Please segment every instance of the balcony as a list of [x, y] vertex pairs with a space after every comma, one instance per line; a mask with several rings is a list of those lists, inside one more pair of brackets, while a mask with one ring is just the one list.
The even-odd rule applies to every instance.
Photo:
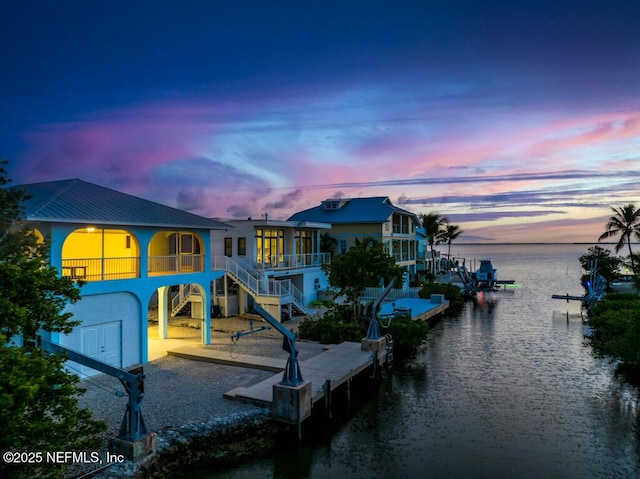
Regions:
[[88, 282], [112, 280], [135, 278], [140, 277], [140, 257], [121, 257], [119, 258], [88, 258], [66, 259], [62, 259], [62, 276], [67, 277], [75, 281], [79, 280]]
[[409, 229], [409, 225], [407, 224], [401, 224], [403, 225], [397, 224], [393, 224], [392, 230], [393, 234], [402, 234], [407, 235], [411, 234]]
[[396, 262], [397, 263], [406, 262], [415, 260], [415, 255], [407, 253], [400, 254], [396, 253], [395, 253], [391, 256], [393, 256]]
[[[121, 257], [119, 258], [78, 258], [62, 260], [62, 276], [77, 281], [93, 282], [136, 278], [140, 278], [140, 257]], [[149, 257], [148, 270], [148, 276], [154, 276], [169, 275], [191, 273], [204, 271], [204, 255], [184, 255], [155, 256]]]
[[149, 276], [154, 276], [191, 273], [200, 272], [204, 272], [204, 255], [200, 254], [182, 254], [178, 255], [158, 256], [149, 256], [148, 271]]
[[308, 253], [310, 254], [287, 255], [282, 255], [264, 256], [264, 262], [256, 263], [255, 268], [262, 271], [271, 270], [291, 269], [317, 267], [330, 263], [331, 259], [330, 253]]

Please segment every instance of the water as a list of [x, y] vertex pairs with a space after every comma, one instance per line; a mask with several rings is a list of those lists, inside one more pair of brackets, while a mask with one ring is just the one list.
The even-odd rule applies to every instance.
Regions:
[[419, 357], [415, 368], [396, 372], [378, 386], [375, 397], [362, 401], [349, 421], [337, 421], [332, 431], [308, 432], [304, 444], [284, 443], [270, 456], [230, 469], [196, 468], [189, 477], [208, 478], [303, 478], [354, 477], [405, 478], [423, 477], [464, 478], [640, 478], [640, 440], [638, 436], [639, 391], [613, 374], [613, 367], [608, 361], [595, 358], [583, 343], [584, 330], [578, 304], [551, 299], [551, 294], [581, 295], [579, 257], [588, 246], [563, 245], [559, 246], [464, 246], [455, 254], [470, 259], [491, 258], [500, 278], [517, 280], [517, 287], [483, 295], [476, 303], [468, 303], [459, 318], [445, 320], [432, 328], [426, 351]]

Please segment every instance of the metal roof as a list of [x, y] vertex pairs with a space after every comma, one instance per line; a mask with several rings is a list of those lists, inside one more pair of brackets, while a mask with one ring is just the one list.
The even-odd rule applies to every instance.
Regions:
[[388, 197], [367, 197], [363, 198], [353, 198], [345, 199], [325, 200], [318, 206], [294, 214], [287, 220], [294, 221], [304, 221], [321, 222], [335, 224], [378, 223], [383, 223], [395, 212], [411, 216], [415, 223], [419, 224], [417, 216], [411, 212], [397, 207], [393, 205]]
[[14, 186], [26, 190], [32, 197], [24, 202], [25, 219], [31, 221], [59, 222], [64, 223], [90, 223], [116, 225], [203, 229], [228, 229], [233, 227], [227, 224], [101, 186], [78, 179], [63, 180]]

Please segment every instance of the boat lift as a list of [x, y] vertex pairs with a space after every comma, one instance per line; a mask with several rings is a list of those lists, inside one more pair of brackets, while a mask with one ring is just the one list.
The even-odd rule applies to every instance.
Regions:
[[456, 265], [456, 270], [463, 283], [463, 293], [468, 296], [472, 296], [481, 291], [495, 291], [501, 286], [511, 285], [515, 284], [515, 280], [497, 280], [497, 269], [493, 267], [491, 260], [487, 259], [482, 259], [479, 268], [474, 272], [470, 273], [467, 269], [464, 263], [461, 265]]
[[[297, 386], [303, 382], [303, 378], [300, 369], [297, 357], [298, 353], [296, 349], [296, 334], [286, 328], [261, 306], [251, 297], [249, 306], [254, 312], [260, 316], [284, 336], [282, 349], [289, 353], [289, 355], [280, 384], [287, 386]], [[243, 334], [253, 334], [250, 331]], [[265, 326], [261, 328], [269, 328]]]
[[378, 308], [384, 299], [389, 293], [393, 287], [395, 283], [395, 278], [392, 278], [388, 285], [386, 286], [381, 295], [376, 301], [373, 305], [371, 311], [371, 317], [367, 332], [366, 339], [372, 340], [376, 340], [380, 339], [380, 332], [377, 319], [378, 312]]
[[138, 461], [147, 455], [155, 452], [155, 445], [156, 434], [148, 431], [142, 415], [140, 404], [144, 396], [144, 380], [145, 376], [141, 367], [128, 371], [97, 360], [79, 352], [51, 342], [38, 335], [36, 339], [38, 345], [45, 351], [52, 354], [62, 353], [70, 360], [119, 379], [129, 397], [125, 412], [115, 444], [113, 439], [111, 446], [124, 454], [127, 459]]
[[589, 279], [586, 284], [587, 294], [580, 296], [574, 296], [567, 294], [563, 295], [553, 294], [551, 299], [563, 299], [568, 302], [572, 300], [581, 301], [581, 306], [586, 309], [589, 315], [591, 309], [604, 297], [606, 288], [606, 279], [602, 276], [598, 275], [598, 261], [597, 258], [591, 261], [590, 266], [590, 274]]
[[254, 328], [255, 321], [253, 319], [249, 319], [250, 330], [238, 331], [231, 336], [231, 340], [237, 342], [240, 337], [257, 333], [266, 330], [270, 330], [272, 326], [262, 326], [258, 328]]

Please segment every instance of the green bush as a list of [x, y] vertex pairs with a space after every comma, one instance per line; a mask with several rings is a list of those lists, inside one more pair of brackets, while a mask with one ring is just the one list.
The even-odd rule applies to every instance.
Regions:
[[318, 341], [324, 344], [336, 344], [345, 341], [359, 341], [364, 335], [362, 328], [359, 324], [351, 320], [344, 307], [337, 307], [328, 311], [321, 317], [313, 318], [308, 316], [302, 320], [299, 326], [298, 332], [301, 338], [309, 340]]
[[414, 358], [417, 352], [419, 346], [423, 345], [427, 340], [429, 328], [425, 321], [415, 320], [405, 317], [395, 316], [386, 328], [384, 322], [380, 329], [382, 334], [391, 334], [394, 342], [394, 359], [400, 362], [405, 360]]
[[[303, 319], [299, 326], [298, 332], [301, 338], [320, 342], [324, 344], [335, 344], [345, 341], [357, 342], [366, 336], [369, 323], [369, 318], [362, 318], [358, 321], [354, 320], [352, 307], [346, 305], [339, 305], [328, 311], [321, 317], [308, 317]], [[426, 342], [429, 328], [426, 322], [398, 316], [393, 318], [387, 327], [385, 321], [379, 321], [381, 335], [391, 334], [394, 341], [394, 357], [398, 362], [415, 357], [418, 347]]]
[[640, 366], [640, 298], [635, 295], [610, 293], [594, 307], [590, 323], [595, 332], [590, 339], [590, 343], [596, 353], [602, 356], [609, 356], [629, 366]]
[[445, 299], [449, 301], [449, 307], [446, 311], [445, 315], [450, 316], [458, 314], [462, 311], [464, 304], [464, 297], [459, 287], [453, 284], [435, 283], [424, 285], [418, 294], [422, 298], [429, 298], [434, 294], [444, 294]]

